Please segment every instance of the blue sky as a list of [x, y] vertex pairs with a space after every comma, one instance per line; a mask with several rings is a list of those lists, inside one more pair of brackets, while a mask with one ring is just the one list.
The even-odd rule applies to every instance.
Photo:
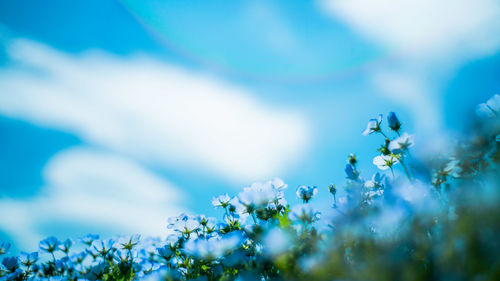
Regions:
[[500, 4], [493, 0], [434, 1], [420, 0], [389, 1], [335, 0], [313, 1], [116, 1], [20, 1], [0, 1], [0, 214], [0, 238], [14, 242], [20, 248], [35, 247], [37, 239], [50, 234], [77, 237], [91, 231], [107, 235], [122, 233], [166, 234], [166, 218], [181, 211], [216, 215], [209, 202], [211, 197], [226, 192], [233, 194], [252, 182], [281, 177], [289, 184], [287, 198], [295, 203], [294, 190], [299, 184], [318, 185], [321, 189], [315, 204], [327, 206], [329, 199], [325, 186], [332, 182], [342, 185], [345, 159], [350, 152], [357, 152], [365, 178], [376, 170], [371, 163], [379, 138], [361, 136], [367, 120], [379, 113], [397, 112], [409, 132], [417, 134], [421, 151], [439, 151], [441, 138], [453, 138], [456, 131], [466, 126], [474, 105], [500, 91]]

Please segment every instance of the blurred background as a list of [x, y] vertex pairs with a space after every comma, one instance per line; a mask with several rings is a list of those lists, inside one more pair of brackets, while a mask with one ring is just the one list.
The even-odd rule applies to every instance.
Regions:
[[332, 203], [326, 188], [329, 183], [343, 184], [346, 155], [357, 152], [363, 177], [369, 178], [376, 168], [371, 164], [379, 138], [360, 136], [368, 119], [394, 110], [403, 122], [405, 131], [416, 134], [421, 153], [435, 153], [443, 148], [440, 139], [456, 137], [467, 124], [475, 106], [500, 90], [500, 3], [496, 0], [430, 0], [204, 1], [140, 1], [122, 0], [52, 1], [0, 0], [0, 239], [15, 243], [15, 249], [36, 249], [39, 240], [48, 235], [76, 238], [88, 233], [166, 235], [166, 219], [181, 212], [219, 215], [210, 204], [211, 197], [224, 193], [235, 194], [253, 182], [279, 177], [289, 184], [287, 199], [296, 204], [295, 189], [299, 184], [316, 185], [321, 189], [314, 203], [324, 207]]

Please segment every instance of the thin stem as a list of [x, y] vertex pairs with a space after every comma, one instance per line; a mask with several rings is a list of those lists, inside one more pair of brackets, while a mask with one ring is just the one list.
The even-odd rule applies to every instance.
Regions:
[[381, 130], [383, 129], [379, 129], [379, 131], [377, 132], [379, 132], [387, 139], [389, 139], [386, 134]]
[[413, 181], [412, 177], [411, 177], [409, 172], [403, 160], [403, 158], [401, 158], [400, 161], [403, 168], [407, 176], [411, 183], [411, 181]]

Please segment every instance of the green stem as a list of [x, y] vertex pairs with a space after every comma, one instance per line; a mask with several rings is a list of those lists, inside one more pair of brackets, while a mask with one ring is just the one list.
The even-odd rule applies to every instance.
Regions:
[[383, 129], [379, 129], [379, 131], [377, 132], [379, 132], [387, 139], [389, 139], [386, 134], [381, 130]]
[[403, 158], [401, 158], [400, 161], [403, 168], [407, 176], [411, 183], [413, 181], [412, 177], [410, 175], [409, 171], [406, 166], [403, 160]]

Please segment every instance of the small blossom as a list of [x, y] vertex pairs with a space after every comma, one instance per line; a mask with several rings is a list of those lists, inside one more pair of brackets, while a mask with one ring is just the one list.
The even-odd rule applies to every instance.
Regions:
[[393, 153], [397, 154], [402, 153], [408, 152], [408, 148], [412, 147], [414, 144], [414, 136], [409, 134], [405, 132], [399, 137], [395, 139], [389, 143], [389, 150]]
[[337, 191], [336, 186], [334, 184], [330, 184], [328, 187], [328, 191], [333, 195], [335, 196]]
[[11, 244], [6, 242], [1, 242], [0, 240], [0, 255], [2, 255], [8, 252], [10, 248]]
[[63, 252], [67, 254], [68, 254], [72, 245], [72, 240], [70, 239], [66, 239], [65, 241], [60, 244], [59, 245], [59, 249]]
[[351, 153], [350, 153], [347, 160], [347, 163], [354, 166], [357, 164], [357, 159], [355, 154]]
[[310, 205], [306, 204], [301, 204], [293, 207], [292, 210], [289, 215], [291, 220], [297, 221], [306, 222], [310, 223], [319, 220], [321, 213], [318, 211], [312, 208]]
[[388, 125], [393, 131], [398, 132], [399, 132], [400, 129], [402, 124], [401, 123], [394, 112], [390, 112], [387, 118], [388, 120]]
[[271, 182], [274, 188], [277, 189], [282, 190], [287, 188], [289, 186], [280, 178], [274, 178]]
[[19, 267], [19, 262], [17, 257], [4, 257], [2, 261], [3, 266], [9, 271], [11, 272], [15, 272]]
[[46, 252], [51, 253], [52, 253], [57, 250], [61, 242], [55, 237], [51, 236], [41, 241], [39, 245], [40, 249]]
[[382, 121], [382, 114], [380, 114], [377, 119], [370, 119], [367, 125], [367, 127], [363, 133], [364, 136], [371, 134], [375, 132], [379, 132], [381, 130], [380, 125]]
[[21, 252], [19, 256], [19, 261], [24, 265], [28, 267], [29, 267], [38, 261], [38, 252], [27, 253], [25, 252]]
[[87, 245], [88, 246], [92, 245], [92, 242], [95, 240], [99, 239], [99, 235], [93, 234], [87, 234], [87, 235], [81, 238], [80, 237], [81, 242]]
[[373, 160], [373, 164], [377, 166], [378, 168], [382, 170], [386, 170], [390, 168], [393, 168], [391, 167], [399, 162], [399, 161], [397, 158], [391, 155], [379, 155], [381, 156], [376, 156]]
[[85, 251], [83, 251], [81, 252], [72, 254], [71, 257], [70, 257], [73, 263], [81, 264], [87, 256], [89, 254]]
[[227, 193], [222, 195], [221, 195], [217, 197], [213, 197], [212, 201], [212, 205], [215, 207], [220, 207], [224, 208], [228, 206], [230, 202], [231, 199]]
[[118, 242], [122, 248], [122, 249], [127, 250], [131, 250], [138, 244], [140, 240], [140, 235], [138, 234], [133, 235], [128, 237], [122, 237]]
[[359, 173], [353, 165], [349, 164], [347, 164], [345, 169], [345, 173], [346, 173], [348, 179], [354, 180], [358, 180], [359, 178]]
[[317, 190], [318, 191], [316, 186], [310, 186], [302, 185], [298, 187], [296, 193], [297, 197], [307, 203], [313, 197], [317, 194]]
[[93, 241], [92, 246], [92, 250], [96, 253], [102, 256], [102, 257], [106, 257], [110, 251], [114, 248], [115, 241], [112, 239], [106, 239], [104, 240], [97, 240]]
[[364, 185], [368, 188], [375, 189], [381, 188], [383, 186], [382, 181], [384, 180], [385, 176], [386, 175], [382, 175], [378, 172], [373, 175], [371, 180], [366, 181]]
[[244, 191], [239, 193], [238, 197], [241, 203], [247, 208], [247, 212], [251, 213], [258, 208], [267, 206], [270, 202], [274, 201], [277, 193], [273, 186], [271, 182], [264, 183], [255, 183], [248, 187], [244, 188]]

